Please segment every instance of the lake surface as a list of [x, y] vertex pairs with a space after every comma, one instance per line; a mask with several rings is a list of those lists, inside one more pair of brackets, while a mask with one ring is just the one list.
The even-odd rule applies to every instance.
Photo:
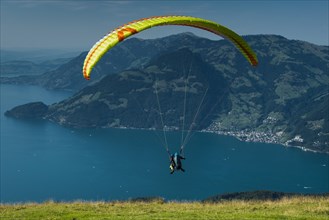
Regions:
[[[242, 191], [261, 190], [270, 190], [287, 192], [316, 193], [329, 192], [329, 155], [305, 152], [295, 148], [286, 148], [279, 145], [241, 142], [232, 137], [203, 133], [196, 133], [186, 147], [184, 166], [186, 173], [179, 172], [169, 175], [169, 162], [165, 150], [154, 131], [114, 129], [70, 129], [45, 121], [20, 120], [4, 117], [3, 112], [18, 105], [33, 101], [42, 101], [48, 104], [60, 101], [72, 94], [66, 92], [48, 91], [39, 87], [29, 86], [1, 85], [1, 202], [45, 201], [51, 199], [57, 201], [88, 200], [120, 200], [148, 196], [160, 196], [170, 200], [199, 200], [222, 193]], [[178, 148], [181, 132], [169, 132], [168, 137], [171, 150], [175, 152]]]

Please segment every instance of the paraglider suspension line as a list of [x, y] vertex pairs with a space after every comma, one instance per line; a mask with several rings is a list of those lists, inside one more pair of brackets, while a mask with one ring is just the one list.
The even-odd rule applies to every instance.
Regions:
[[166, 133], [163, 119], [162, 114], [161, 108], [159, 100], [158, 91], [158, 82], [156, 79], [156, 84], [155, 93], [156, 91], [157, 102], [159, 110], [160, 117], [162, 125], [163, 134], [165, 142], [165, 146], [166, 150], [170, 157], [170, 154], [167, 141]]
[[[185, 83], [184, 100], [183, 116], [182, 129], [181, 142], [181, 146], [183, 146], [184, 138], [185, 121], [186, 107], [187, 91], [187, 84], [190, 73], [191, 73], [192, 61], [191, 61], [188, 74], [187, 75], [185, 79]], [[186, 75], [185, 72], [185, 66], [183, 66], [184, 68], [184, 76]], [[182, 153], [181, 151], [180, 153]]]
[[199, 113], [204, 100], [209, 88], [207, 88], [202, 98], [195, 115], [192, 122], [190, 126], [187, 134], [181, 147], [180, 152], [183, 153], [183, 151], [185, 147], [185, 146], [189, 140], [191, 138], [189, 138], [194, 125], [195, 125], [195, 122], [197, 117]]

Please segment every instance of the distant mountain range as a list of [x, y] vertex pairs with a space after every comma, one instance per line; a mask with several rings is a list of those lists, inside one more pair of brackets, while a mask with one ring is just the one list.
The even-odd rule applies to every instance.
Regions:
[[10, 77], [25, 75], [40, 75], [48, 71], [54, 70], [58, 68], [60, 66], [68, 62], [71, 58], [57, 58], [59, 59], [44, 61], [40, 63], [36, 63], [31, 61], [21, 60], [2, 62], [0, 65], [0, 70], [1, 76], [5, 76]]
[[6, 115], [20, 118], [31, 117], [30, 111], [34, 108], [33, 117], [46, 119], [69, 127], [107, 127], [162, 128], [161, 115], [166, 129], [183, 129], [190, 129], [233, 135], [243, 140], [267, 142], [302, 147], [303, 149], [329, 153], [329, 111], [328, 106], [329, 102], [329, 50], [328, 46], [320, 46], [301, 41], [287, 39], [281, 36], [271, 35], [244, 36], [258, 56], [259, 66], [255, 68], [250, 66], [241, 54], [226, 40], [214, 41], [198, 37], [189, 33], [185, 33], [154, 40], [129, 39], [112, 49], [96, 66], [89, 82], [83, 79], [81, 69], [86, 53], [83, 53], [55, 70], [47, 72], [38, 77], [33, 76], [1, 78], [1, 83], [25, 83], [44, 86], [49, 89], [69, 89], [77, 91], [75, 95], [64, 101], [48, 106], [41, 103], [32, 103], [12, 109]]
[[25, 49], [20, 50], [16, 49], [8, 50], [10, 49], [0, 49], [1, 58], [0, 61], [0, 73], [1, 77], [15, 77], [24, 75], [25, 76], [37, 76], [42, 74], [56, 69], [67, 62], [74, 57], [80, 54], [72, 51], [59, 50], [41, 49], [34, 49], [36, 50], [29, 49]]
[[39, 49], [17, 48], [9, 48], [5, 49], [1, 48], [0, 51], [1, 60], [0, 61], [1, 63], [15, 61], [29, 61], [34, 63], [39, 64], [46, 61], [59, 59], [76, 57], [79, 54], [78, 50], [74, 49]]

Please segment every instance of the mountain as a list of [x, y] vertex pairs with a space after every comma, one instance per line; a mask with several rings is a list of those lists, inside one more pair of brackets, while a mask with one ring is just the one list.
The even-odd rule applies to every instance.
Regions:
[[[42, 117], [65, 126], [78, 127], [113, 127], [162, 128], [161, 115], [166, 129], [181, 129], [184, 123], [184, 129], [193, 129], [235, 136], [242, 140], [267, 142], [302, 147], [303, 149], [329, 153], [328, 137], [329, 133], [328, 91], [329, 81], [329, 51], [328, 46], [320, 46], [301, 41], [287, 39], [281, 36], [271, 35], [244, 36], [258, 56], [259, 64], [256, 68], [250, 66], [241, 54], [226, 40], [212, 41], [189, 34], [180, 34], [160, 39], [150, 40], [133, 39], [118, 47], [103, 58], [91, 75], [93, 84], [86, 87], [67, 100], [48, 106], [48, 110]], [[82, 54], [56, 70], [52, 74], [48, 73], [40, 77], [40, 84], [47, 82], [58, 88], [72, 87], [77, 89], [83, 84], [88, 85], [81, 75], [81, 67], [85, 54]], [[185, 97], [186, 90], [186, 117], [183, 117]], [[9, 110], [6, 115], [17, 116]], [[102, 79], [101, 72], [107, 72]], [[131, 60], [128, 66], [125, 60]], [[160, 105], [159, 109], [157, 94]]]
[[[231, 48], [231, 45], [224, 41], [212, 41], [208, 39], [198, 37], [190, 33], [181, 33], [183, 34], [174, 35], [162, 38], [150, 40], [146, 40], [135, 38], [129, 39], [119, 44], [112, 49], [104, 56], [93, 70], [90, 83], [82, 77], [82, 68], [87, 52], [82, 53], [68, 63], [53, 71], [46, 72], [40, 76], [34, 76], [4, 77], [0, 78], [0, 83], [15, 84], [21, 84], [38, 85], [50, 89], [61, 89], [78, 91], [88, 85], [92, 84], [107, 75], [117, 73], [127, 69], [143, 67], [145, 65], [155, 56], [174, 50], [182, 48], [188, 48], [192, 51], [202, 51], [206, 52], [216, 45], [227, 45]], [[216, 46], [217, 48], [221, 46]]]
[[[208, 124], [211, 122], [208, 110], [215, 107], [213, 100], [221, 99], [222, 103], [227, 103], [220, 108], [222, 110], [229, 106], [225, 96], [227, 93], [225, 86], [225, 79], [219, 74], [209, 65], [203, 61], [199, 54], [194, 53], [187, 49], [181, 49], [176, 51], [162, 55], [150, 61], [146, 67], [142, 69], [135, 69], [124, 71], [118, 74], [113, 74], [103, 78], [101, 81], [85, 88], [69, 99], [59, 103], [49, 106], [49, 110], [46, 116], [41, 114], [41, 116], [66, 126], [77, 127], [134, 127], [141, 128], [150, 127], [161, 128], [159, 109], [158, 101], [159, 101], [161, 110], [164, 115], [164, 122], [168, 127], [177, 128], [181, 122], [177, 115], [184, 113], [184, 101], [186, 96], [185, 106], [186, 112], [185, 120], [191, 124], [194, 118], [196, 110], [202, 101], [203, 108], [200, 111], [200, 115], [209, 115], [206, 119]], [[25, 117], [24, 110], [29, 108], [29, 105], [24, 105], [6, 113], [11, 114], [16, 117]], [[89, 118], [84, 118], [87, 113]], [[134, 116], [139, 115], [138, 119]]]

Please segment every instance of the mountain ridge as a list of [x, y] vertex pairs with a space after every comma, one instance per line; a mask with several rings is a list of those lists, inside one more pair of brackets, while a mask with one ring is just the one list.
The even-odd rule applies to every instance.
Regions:
[[[62, 102], [49, 106], [49, 112], [44, 118], [66, 126], [81, 127], [126, 127], [159, 129], [162, 125], [159, 121], [157, 101], [155, 95], [156, 88], [158, 88], [160, 101], [164, 103], [162, 107], [166, 126], [172, 129], [180, 129], [183, 106], [171, 108], [170, 103], [184, 103], [184, 80], [191, 64], [194, 64], [189, 82], [187, 104], [191, 109], [196, 110], [206, 89], [210, 89], [203, 103], [205, 110], [202, 109], [193, 129], [210, 132], [232, 135], [246, 141], [259, 141], [300, 147], [309, 150], [328, 153], [329, 118], [328, 113], [329, 58], [327, 46], [319, 46], [305, 42], [287, 39], [281, 36], [269, 35], [244, 36], [258, 56], [259, 64], [256, 68], [250, 66], [241, 54], [226, 40], [214, 41], [185, 34], [160, 39], [148, 40], [133, 39], [120, 46], [113, 48], [115, 50], [104, 56], [91, 75], [93, 84], [81, 90], [74, 96]], [[70, 76], [80, 66], [85, 54], [83, 53], [62, 67], [61, 72], [65, 72], [66, 78], [60, 77], [54, 73], [53, 80], [63, 89], [77, 82], [82, 81], [81, 69], [78, 75]], [[131, 62], [127, 68], [122, 71], [128, 60], [121, 60], [115, 53], [125, 56]], [[95, 110], [86, 114], [72, 114], [78, 109]], [[192, 123], [195, 113], [191, 111], [186, 114], [190, 124]], [[102, 79], [103, 71], [107, 72]], [[107, 90], [108, 86], [115, 90]], [[136, 95], [133, 99], [130, 94]]]

